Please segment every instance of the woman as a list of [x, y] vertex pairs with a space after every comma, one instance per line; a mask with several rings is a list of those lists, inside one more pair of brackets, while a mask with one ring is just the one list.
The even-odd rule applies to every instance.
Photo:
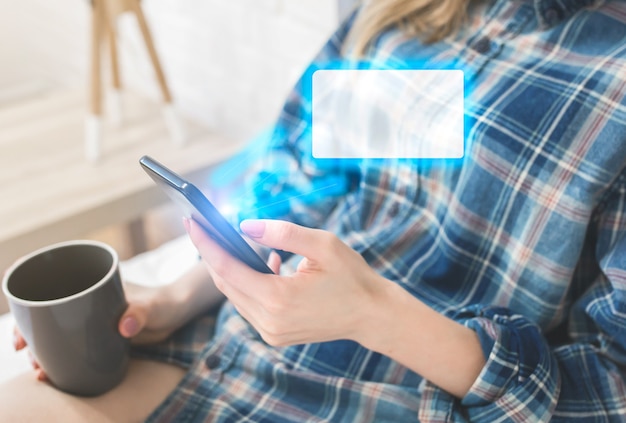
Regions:
[[[285, 261], [284, 276], [257, 274], [228, 256], [188, 220], [185, 225], [204, 262], [169, 288], [128, 292], [131, 305], [120, 322], [120, 332], [140, 343], [160, 341], [179, 328], [167, 341], [135, 350], [138, 356], [171, 364], [136, 361], [126, 383], [95, 401], [70, 398], [24, 380], [2, 391], [12, 409], [24, 414], [24, 402], [16, 398], [25, 390], [45, 400], [28, 401], [32, 414], [50, 409], [82, 421], [142, 419], [149, 415], [148, 421], [449, 421], [623, 421], [626, 417], [626, 41], [626, 3], [621, 1], [468, 1], [380, 0], [369, 2], [331, 38], [314, 63], [316, 67], [354, 57], [405, 68], [407, 63], [422, 63], [427, 68], [444, 62], [464, 71], [468, 89], [466, 101], [466, 157], [451, 163], [410, 161], [361, 162], [358, 171], [322, 166], [311, 157], [307, 125], [310, 109], [302, 80], [288, 99], [277, 126], [281, 142], [271, 146], [260, 181], [259, 206], [277, 193], [289, 193], [278, 208], [258, 207], [265, 220], [244, 220], [240, 229], [259, 244], [296, 254]], [[328, 178], [344, 181], [345, 193], [311, 199], [302, 190], [323, 185]], [[134, 384], [148, 383], [154, 388], [141, 399], [123, 397]], [[221, 292], [228, 298], [215, 319], [205, 311], [221, 302]], [[281, 258], [273, 253], [268, 262], [276, 272], [281, 266]], [[67, 409], [56, 408], [61, 401], [75, 405]]]

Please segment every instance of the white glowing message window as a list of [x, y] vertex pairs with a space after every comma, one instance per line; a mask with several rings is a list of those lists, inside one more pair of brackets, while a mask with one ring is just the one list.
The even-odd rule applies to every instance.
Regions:
[[461, 70], [318, 70], [313, 74], [312, 93], [312, 152], [314, 158], [339, 158], [352, 159], [367, 158], [428, 159], [461, 158], [464, 153], [464, 76]]

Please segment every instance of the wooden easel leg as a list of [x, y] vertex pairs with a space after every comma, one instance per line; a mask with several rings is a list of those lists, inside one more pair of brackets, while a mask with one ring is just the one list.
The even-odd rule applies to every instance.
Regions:
[[121, 80], [120, 76], [116, 32], [115, 24], [111, 15], [107, 10], [105, 18], [106, 23], [105, 25], [108, 37], [111, 66], [112, 83], [113, 89], [110, 96], [110, 105], [113, 125], [121, 126], [123, 117], [122, 113], [121, 90]]
[[186, 140], [186, 134], [182, 125], [173, 107], [171, 94], [167, 85], [163, 71], [160, 64], [156, 50], [154, 46], [148, 25], [144, 16], [138, 0], [131, 1], [132, 9], [135, 14], [149, 54], [165, 104], [163, 112], [166, 125], [174, 142], [179, 145], [185, 144]]
[[153, 66], [161, 92], [165, 103], [171, 103], [172, 101], [171, 95], [165, 79], [164, 73], [160, 64], [156, 50], [154, 46], [150, 31], [138, 0], [135, 0], [131, 2], [130, 1], [132, 9], [135, 14], [145, 43], [148, 51], [149, 56]]
[[93, 0], [92, 5], [91, 61], [90, 102], [89, 112], [85, 124], [85, 154], [88, 160], [95, 161], [100, 157], [101, 129], [102, 101], [101, 74], [101, 48], [103, 17], [103, 0]]

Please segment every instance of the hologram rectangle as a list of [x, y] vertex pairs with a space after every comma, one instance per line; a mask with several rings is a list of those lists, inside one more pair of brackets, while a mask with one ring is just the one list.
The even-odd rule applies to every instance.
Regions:
[[461, 158], [464, 153], [464, 76], [461, 70], [318, 70], [313, 74], [312, 89], [312, 153], [314, 158], [335, 158], [356, 159], [363, 158], [428, 159]]

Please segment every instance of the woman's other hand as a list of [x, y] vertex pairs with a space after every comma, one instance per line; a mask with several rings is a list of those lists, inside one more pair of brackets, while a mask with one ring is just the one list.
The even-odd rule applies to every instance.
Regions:
[[[119, 333], [126, 338], [131, 338], [131, 342], [135, 344], [145, 344], [156, 343], [164, 340], [168, 337], [177, 329], [186, 323], [188, 319], [184, 305], [178, 304], [177, 296], [171, 295], [169, 286], [159, 287], [147, 287], [124, 282], [124, 290], [129, 306], [119, 320], [118, 327]], [[13, 337], [14, 348], [18, 351], [27, 347], [27, 343], [15, 325]], [[45, 381], [47, 378], [44, 371], [40, 366], [30, 351], [28, 353], [32, 365], [36, 372], [38, 380]]]
[[185, 312], [185, 306], [177, 301], [176, 296], [170, 295], [170, 286], [156, 287], [149, 287], [125, 283], [124, 288], [127, 301], [129, 306], [120, 319], [118, 329], [121, 335], [127, 338], [131, 338], [131, 342], [135, 344], [151, 344], [160, 342], [168, 338], [174, 331], [182, 326], [189, 320]]
[[[20, 351], [27, 347], [27, 344], [16, 325], [14, 326], [13, 333], [13, 344], [16, 351]], [[47, 377], [45, 373], [41, 368], [30, 351], [28, 353], [29, 359], [32, 365], [36, 372], [36, 378], [41, 381], [46, 381]]]

